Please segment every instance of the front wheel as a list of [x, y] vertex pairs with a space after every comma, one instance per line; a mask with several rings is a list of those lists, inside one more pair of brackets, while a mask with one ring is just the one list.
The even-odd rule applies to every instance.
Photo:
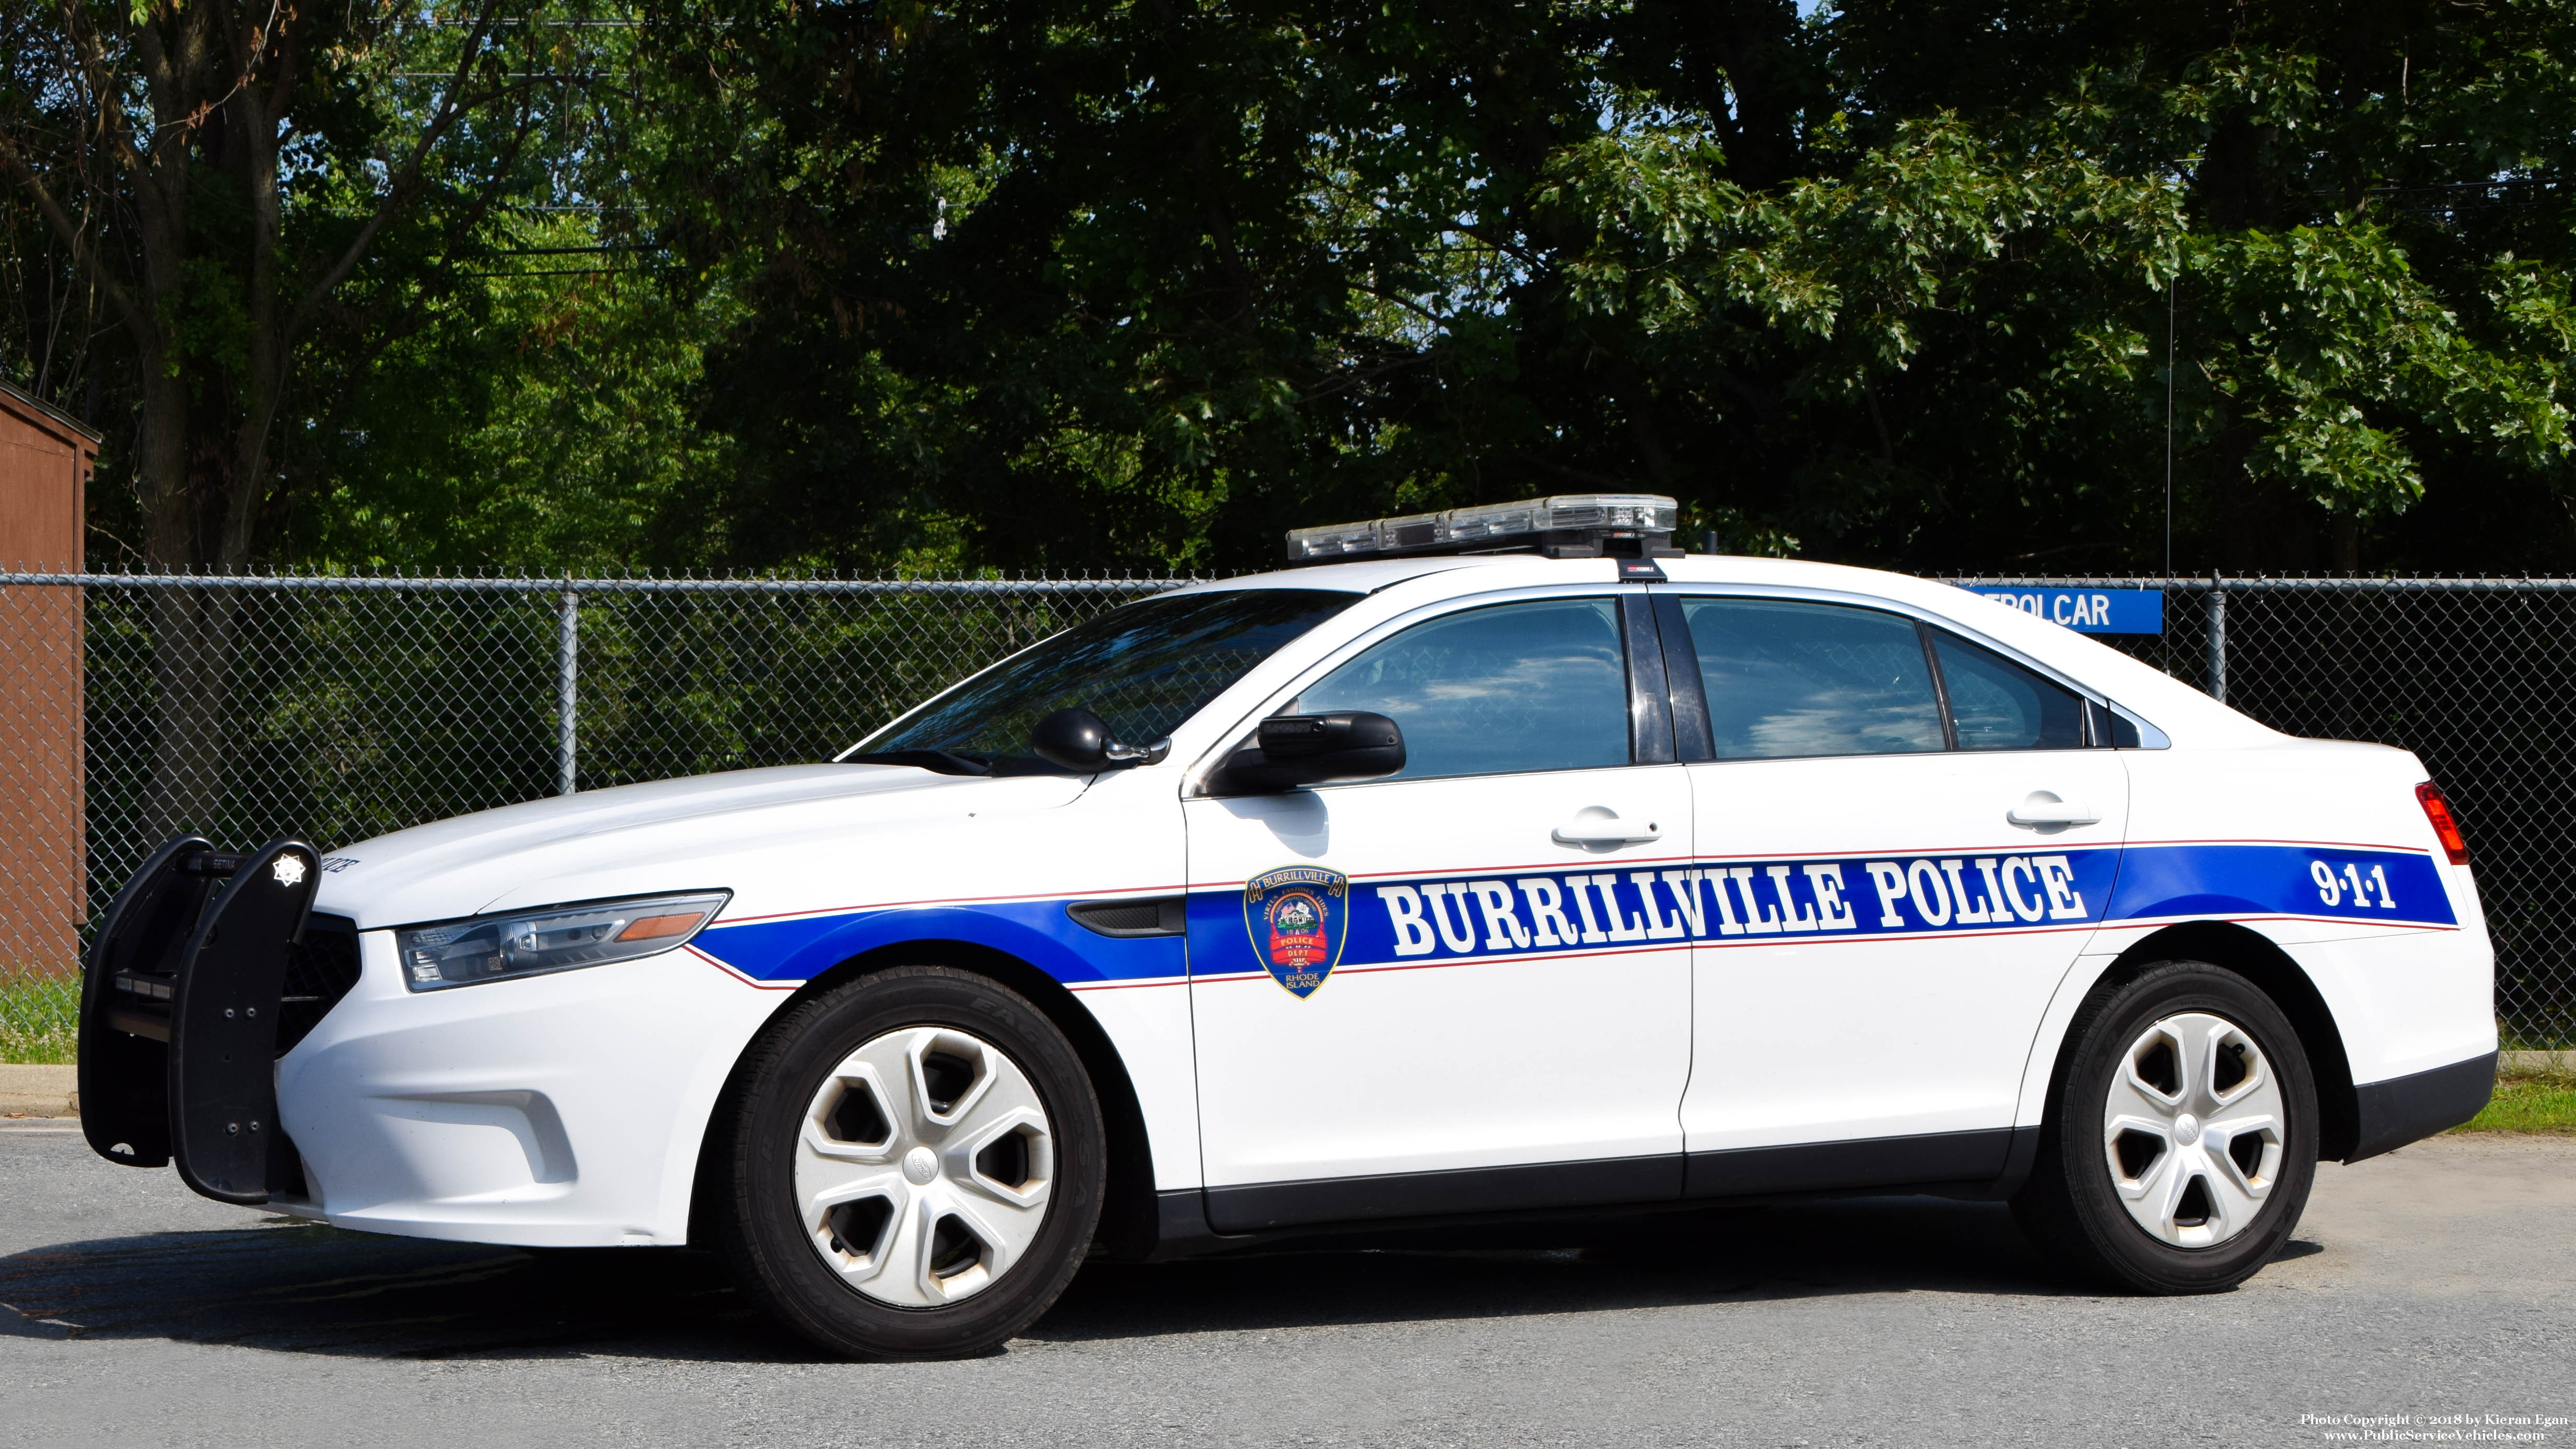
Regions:
[[2031, 1177], [2012, 1203], [2017, 1217], [2041, 1247], [2078, 1276], [2156, 1295], [2210, 1292], [2233, 1287], [2268, 1263], [2296, 1227], [2312, 1183], [2317, 1152], [2317, 1103], [2311, 1070], [2295, 1032], [2270, 999], [2243, 978], [2203, 962], [2164, 962], [2113, 992], [2080, 1023], [2047, 1111], [2041, 1146]]
[[1082, 1261], [1101, 1207], [1105, 1134], [1094, 1094], [1071, 1044], [1031, 1002], [990, 980], [944, 967], [903, 967], [864, 976], [794, 1008], [753, 1049], [713, 1140], [716, 1236], [746, 1294], [799, 1334], [838, 1352], [884, 1358], [950, 1357], [989, 1350], [1034, 1321], [1056, 1300]]

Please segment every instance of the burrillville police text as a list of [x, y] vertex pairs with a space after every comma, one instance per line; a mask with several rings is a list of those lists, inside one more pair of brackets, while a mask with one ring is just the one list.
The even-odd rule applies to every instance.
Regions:
[[[2085, 920], [2091, 917], [2068, 855], [1800, 863], [1634, 872], [1501, 878], [1373, 887], [1386, 912], [1397, 957], [1474, 951], [1480, 926], [1486, 952], [1701, 937], [1911, 929]], [[1854, 901], [1847, 866], [1865, 877], [1868, 895]]]

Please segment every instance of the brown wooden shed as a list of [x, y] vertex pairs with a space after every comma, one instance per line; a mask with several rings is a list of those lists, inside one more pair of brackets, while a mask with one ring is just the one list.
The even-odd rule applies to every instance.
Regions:
[[[83, 603], [80, 589], [64, 586], [0, 585], [0, 977], [61, 974], [78, 969], [80, 928], [86, 916]], [[101, 436], [43, 401], [0, 381], [0, 571], [80, 572], [84, 567], [85, 490]]]

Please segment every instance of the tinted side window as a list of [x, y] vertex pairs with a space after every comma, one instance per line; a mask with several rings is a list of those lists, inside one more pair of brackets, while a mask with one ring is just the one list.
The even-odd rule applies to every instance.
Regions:
[[1912, 621], [1868, 609], [1773, 600], [1693, 598], [1681, 601], [1708, 702], [1716, 759], [1736, 759], [1923, 752], [1943, 750], [1945, 742], [1933, 679]]
[[1414, 626], [1372, 647], [1300, 694], [1295, 712], [1374, 711], [1394, 718], [1403, 732], [1408, 761], [1400, 779], [1624, 765], [1630, 760], [1626, 672], [1615, 602], [1609, 599], [1543, 600], [1471, 610]]
[[1960, 750], [2072, 749], [2085, 746], [2081, 697], [1987, 650], [1936, 630], [1933, 634]]

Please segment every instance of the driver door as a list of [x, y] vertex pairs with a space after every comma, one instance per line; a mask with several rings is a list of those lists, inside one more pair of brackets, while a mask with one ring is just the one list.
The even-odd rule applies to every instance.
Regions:
[[1455, 610], [1399, 627], [1322, 672], [1278, 712], [1377, 711], [1399, 723], [1408, 749], [1406, 769], [1384, 780], [1186, 802], [1191, 900], [1189, 935], [1208, 1221], [1220, 1233], [1324, 1221], [1677, 1196], [1680, 1184], [1678, 1107], [1690, 1068], [1690, 944], [1663, 869], [1686, 867], [1691, 844], [1690, 783], [1670, 758], [1669, 727], [1632, 738], [1631, 718], [1664, 721], [1660, 658], [1628, 643], [1645, 614], [1611, 586]]

